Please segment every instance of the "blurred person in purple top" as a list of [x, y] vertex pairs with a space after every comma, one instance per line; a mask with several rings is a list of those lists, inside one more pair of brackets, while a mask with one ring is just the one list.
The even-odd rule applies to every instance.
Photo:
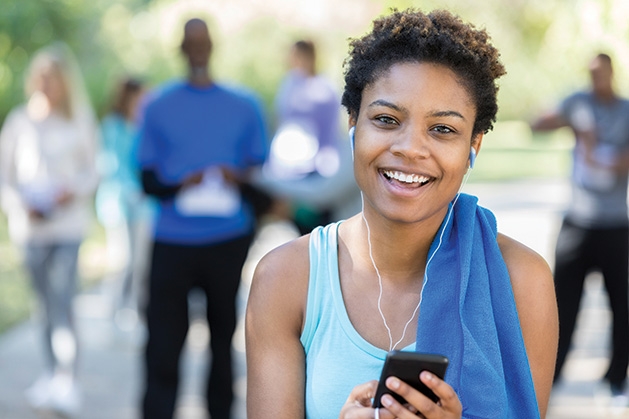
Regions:
[[290, 49], [289, 61], [290, 69], [281, 84], [276, 97], [276, 109], [280, 125], [292, 122], [299, 124], [305, 129], [310, 130], [317, 139], [319, 151], [329, 148], [337, 149], [338, 143], [340, 98], [334, 86], [328, 78], [318, 73], [316, 69], [316, 52], [314, 42], [307, 40], [299, 40]]
[[[277, 129], [271, 145], [271, 151], [267, 168], [269, 174], [279, 180], [299, 180], [314, 176], [333, 177], [339, 169], [340, 162], [339, 149], [339, 137], [340, 97], [332, 83], [328, 78], [316, 71], [316, 46], [311, 40], [299, 40], [292, 45], [289, 55], [289, 69], [279, 88], [275, 101], [277, 120]], [[327, 223], [331, 216], [331, 204], [313, 205], [292, 195], [294, 221], [303, 233], [308, 232], [317, 225]]]

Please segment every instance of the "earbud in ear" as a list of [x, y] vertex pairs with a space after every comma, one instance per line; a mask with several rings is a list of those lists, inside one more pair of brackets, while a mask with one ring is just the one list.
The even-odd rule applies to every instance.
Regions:
[[475, 162], [476, 156], [476, 151], [474, 147], [471, 147], [469, 155], [469, 167], [470, 169], [473, 168]]
[[355, 131], [355, 126], [352, 126], [349, 130], [349, 136], [351, 149], [352, 155], [352, 159], [354, 155]]

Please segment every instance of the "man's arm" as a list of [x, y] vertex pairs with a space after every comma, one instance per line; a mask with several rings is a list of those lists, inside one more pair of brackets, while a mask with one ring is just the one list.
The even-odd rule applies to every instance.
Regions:
[[530, 127], [533, 132], [546, 132], [565, 127], [569, 127], [573, 130], [577, 143], [581, 144], [585, 159], [591, 165], [597, 164], [593, 156], [593, 153], [597, 143], [596, 133], [593, 126], [587, 126], [579, 127], [578, 124], [569, 122], [558, 110], [554, 110], [545, 113], [530, 123]]
[[557, 111], [550, 111], [543, 114], [536, 119], [531, 122], [530, 126], [533, 131], [549, 131], [564, 127], [569, 126], [569, 122]]
[[203, 173], [197, 173], [190, 176], [181, 183], [177, 184], [167, 184], [162, 181], [155, 170], [149, 169], [144, 169], [141, 173], [142, 186], [145, 193], [156, 197], [162, 200], [172, 199], [181, 189], [187, 186], [200, 183], [203, 177]]

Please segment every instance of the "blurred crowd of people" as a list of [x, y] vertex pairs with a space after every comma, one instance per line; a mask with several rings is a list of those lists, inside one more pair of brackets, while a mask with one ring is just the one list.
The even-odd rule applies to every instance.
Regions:
[[11, 111], [4, 122], [0, 136], [2, 210], [7, 216], [10, 238], [20, 252], [38, 299], [38, 311], [42, 319], [46, 369], [25, 394], [31, 407], [72, 415], [79, 411], [81, 400], [79, 357], [81, 348], [72, 306], [79, 285], [79, 247], [92, 230], [94, 218], [104, 228], [107, 271], [113, 305], [113, 320], [119, 328], [147, 327], [144, 418], [172, 417], [178, 388], [179, 358], [188, 329], [188, 293], [193, 289], [205, 290], [213, 360], [207, 391], [212, 418], [229, 417], [232, 400], [231, 343], [236, 324], [236, 297], [247, 252], [259, 225], [269, 218], [286, 220], [303, 233], [340, 215], [358, 196], [351, 174], [340, 125], [340, 98], [332, 82], [315, 71], [315, 44], [309, 40], [296, 41], [287, 54], [290, 67], [276, 98], [277, 123], [267, 122], [256, 94], [243, 88], [224, 85], [212, 78], [209, 62], [213, 44], [205, 23], [195, 18], [186, 24], [180, 50], [189, 67], [187, 77], [152, 88], [137, 77], [123, 77], [113, 86], [110, 107], [99, 120], [89, 100], [84, 81], [72, 51], [63, 43], [51, 44], [34, 54], [25, 79], [26, 102]]
[[[146, 419], [172, 418], [175, 407], [180, 377], [179, 362], [189, 325], [188, 296], [196, 288], [205, 292], [212, 361], [205, 389], [211, 418], [229, 418], [233, 399], [231, 346], [237, 320], [236, 301], [243, 265], [260, 225], [270, 219], [289, 220], [300, 235], [361, 212], [361, 196], [353, 175], [353, 152], [341, 119], [341, 97], [335, 84], [317, 70], [317, 47], [310, 39], [297, 40], [286, 53], [289, 67], [275, 97], [274, 122], [266, 121], [257, 95], [243, 87], [228, 86], [214, 79], [210, 65], [213, 43], [206, 23], [198, 18], [186, 22], [180, 49], [187, 66], [187, 75], [152, 88], [138, 78], [122, 78], [112, 90], [111, 108], [99, 120], [90, 103], [83, 78], [71, 51], [58, 42], [35, 53], [25, 78], [26, 101], [8, 114], [0, 132], [0, 197], [13, 243], [20, 251], [38, 301], [46, 369], [25, 394], [31, 406], [72, 415], [80, 411], [81, 397], [79, 357], [81, 349], [72, 307], [79, 283], [78, 266], [80, 245], [91, 231], [93, 214], [104, 229], [116, 325], [120, 327], [146, 326], [142, 412]], [[593, 270], [602, 270], [614, 315], [612, 355], [606, 378], [614, 394], [624, 394], [629, 360], [629, 311], [628, 307], [629, 227], [627, 216], [627, 174], [629, 170], [629, 104], [612, 89], [611, 57], [601, 54], [591, 63], [592, 89], [568, 97], [556, 110], [532, 122], [531, 129], [543, 131], [568, 126], [575, 132], [573, 198], [559, 234], [554, 273], [560, 320], [559, 356], [554, 378], [558, 380], [569, 349], [585, 276]]]

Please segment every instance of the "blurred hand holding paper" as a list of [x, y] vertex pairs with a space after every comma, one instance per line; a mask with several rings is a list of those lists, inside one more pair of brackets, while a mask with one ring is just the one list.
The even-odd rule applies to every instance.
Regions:
[[176, 196], [175, 204], [179, 212], [184, 215], [191, 216], [202, 216], [229, 217], [235, 214], [239, 209], [241, 204], [241, 200], [239, 192], [236, 186], [225, 181], [225, 180], [219, 167], [212, 167], [205, 170], [202, 182], [197, 185], [182, 189]]

